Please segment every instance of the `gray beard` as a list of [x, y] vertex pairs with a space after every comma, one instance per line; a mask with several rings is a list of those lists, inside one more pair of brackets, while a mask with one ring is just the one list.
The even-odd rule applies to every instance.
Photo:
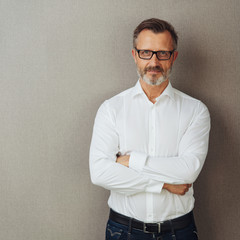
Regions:
[[147, 77], [146, 74], [142, 74], [144, 75], [142, 77], [141, 75], [138, 69], [137, 68], [137, 73], [140, 78], [148, 84], [153, 86], [157, 86], [161, 84], [168, 79], [169, 79], [170, 75], [171, 77], [172, 70], [172, 66], [167, 72], [167, 73], [162, 74], [162, 76], [156, 79], [154, 79], [152, 80]]

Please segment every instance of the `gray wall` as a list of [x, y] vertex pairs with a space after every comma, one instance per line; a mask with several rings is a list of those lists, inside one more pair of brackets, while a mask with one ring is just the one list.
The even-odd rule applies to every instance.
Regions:
[[107, 200], [109, 192], [93, 185], [90, 181], [88, 165], [88, 154], [94, 118], [97, 110], [102, 101], [135, 84], [137, 77], [134, 64], [131, 57], [132, 31], [141, 20], [151, 17], [159, 17], [171, 22], [179, 33], [179, 57], [175, 64], [172, 82], [175, 87], [205, 102], [211, 112], [212, 126], [209, 152], [205, 166], [195, 186], [196, 206], [195, 213], [201, 239], [208, 240], [240, 240], [239, 225], [239, 150], [240, 138], [239, 77], [240, 5], [238, 0], [205, 0], [197, 1], [189, 0], [173, 1], [153, 0], [149, 1], [141, 0], [87, 0], [0, 0], [0, 172], [0, 240], [81, 240], [104, 239], [104, 230], [108, 213]]

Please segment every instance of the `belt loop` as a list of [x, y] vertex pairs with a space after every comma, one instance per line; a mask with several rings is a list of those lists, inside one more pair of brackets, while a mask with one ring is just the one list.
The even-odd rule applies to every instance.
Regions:
[[129, 219], [128, 231], [128, 235], [127, 240], [130, 240], [132, 229], [132, 218]]
[[173, 225], [171, 220], [169, 220], [171, 227], [172, 240], [176, 240], [176, 236], [174, 230]]

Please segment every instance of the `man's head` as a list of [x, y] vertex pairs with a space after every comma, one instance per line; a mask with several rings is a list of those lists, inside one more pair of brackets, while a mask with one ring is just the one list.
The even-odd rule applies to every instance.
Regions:
[[147, 19], [140, 23], [134, 31], [133, 38], [133, 47], [132, 54], [136, 63], [139, 76], [146, 82], [151, 85], [159, 85], [168, 79], [172, 70], [172, 66], [178, 54], [176, 51], [177, 47], [178, 37], [174, 29], [170, 24], [165, 21], [158, 19], [153, 18], [151, 19]]

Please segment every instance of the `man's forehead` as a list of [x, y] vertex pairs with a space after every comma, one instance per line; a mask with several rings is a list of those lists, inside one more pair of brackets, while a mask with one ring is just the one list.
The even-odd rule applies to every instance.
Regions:
[[161, 48], [165, 48], [160, 50], [172, 50], [173, 46], [173, 43], [172, 38], [170, 32], [166, 30], [166, 31], [159, 33], [155, 33], [152, 31], [148, 29], [145, 29], [139, 33], [136, 43], [137, 44], [137, 48], [142, 48], [146, 49], [153, 48], [158, 48], [158, 49], [151, 49], [154, 50], [159, 50], [160, 47]]

